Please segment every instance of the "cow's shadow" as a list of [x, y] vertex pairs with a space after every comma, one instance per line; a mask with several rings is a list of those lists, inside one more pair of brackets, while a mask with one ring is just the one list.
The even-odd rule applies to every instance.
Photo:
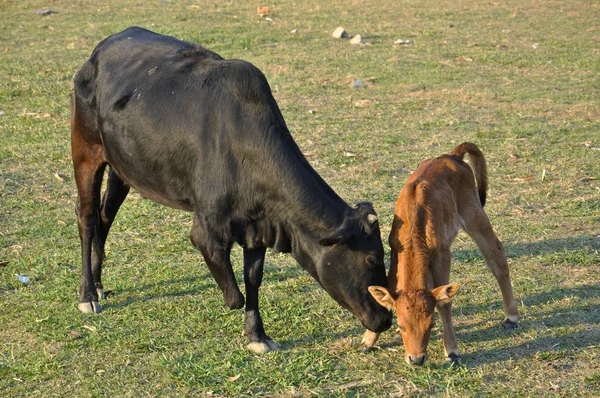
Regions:
[[[216, 284], [211, 276], [189, 276], [187, 277], [160, 281], [160, 282], [140, 284], [140, 285], [125, 287], [118, 287], [114, 290], [106, 289], [107, 299], [102, 301], [101, 303], [104, 310], [122, 308], [126, 307], [134, 303], [158, 300], [165, 298], [192, 295], [196, 295], [200, 292], [215, 286]], [[170, 285], [192, 285], [189, 288], [175, 291], [168, 291]], [[155, 292], [157, 288], [166, 288], [164, 293], [153, 294], [150, 292]], [[149, 294], [143, 295], [145, 291]], [[134, 298], [132, 294], [138, 296]], [[136, 295], [141, 294], [141, 296]]]

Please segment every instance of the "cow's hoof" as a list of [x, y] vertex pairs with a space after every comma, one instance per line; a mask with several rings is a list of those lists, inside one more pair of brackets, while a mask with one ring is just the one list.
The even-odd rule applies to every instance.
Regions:
[[96, 288], [97, 295], [99, 299], [103, 299], [103, 300], [107, 298], [107, 296], [103, 289], [101, 288]]
[[505, 319], [503, 323], [503, 327], [507, 330], [514, 329], [518, 328], [518, 323], [516, 322], [511, 321], [510, 319]]
[[246, 347], [251, 351], [255, 353], [260, 354], [266, 353], [272, 351], [276, 351], [280, 349], [279, 345], [270, 339], [266, 339], [261, 341], [251, 342]]
[[89, 302], [83, 302], [78, 304], [78, 309], [83, 313], [89, 314], [100, 313], [101, 311], [101, 307], [98, 301], [93, 301]]
[[462, 358], [459, 354], [451, 353], [446, 359], [446, 363], [450, 365], [452, 367], [456, 366], [460, 366], [462, 363]]
[[363, 353], [367, 353], [372, 352], [374, 348], [373, 347], [361, 346], [360, 351]]

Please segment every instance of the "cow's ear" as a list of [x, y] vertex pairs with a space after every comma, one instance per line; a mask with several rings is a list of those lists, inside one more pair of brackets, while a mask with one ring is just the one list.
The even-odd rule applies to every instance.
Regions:
[[370, 293], [378, 303], [390, 311], [394, 305], [394, 300], [390, 293], [386, 288], [379, 286], [369, 286], [368, 289]]
[[348, 233], [342, 229], [339, 230], [326, 237], [319, 240], [319, 243], [324, 246], [331, 246], [345, 242], [347, 239], [346, 233]]
[[460, 287], [458, 284], [450, 284], [438, 287], [433, 290], [432, 293], [437, 303], [441, 304], [445, 304], [450, 302], [457, 292], [459, 291]]

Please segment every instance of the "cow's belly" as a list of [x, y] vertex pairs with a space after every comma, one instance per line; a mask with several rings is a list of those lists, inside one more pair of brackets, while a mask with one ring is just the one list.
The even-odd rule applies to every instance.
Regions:
[[194, 201], [188, 175], [172, 171], [173, 165], [167, 161], [145, 157], [138, 154], [124, 153], [109, 146], [105, 146], [105, 155], [107, 162], [116, 174], [128, 185], [136, 190], [143, 197], [165, 206], [181, 210], [192, 211], [194, 207]]

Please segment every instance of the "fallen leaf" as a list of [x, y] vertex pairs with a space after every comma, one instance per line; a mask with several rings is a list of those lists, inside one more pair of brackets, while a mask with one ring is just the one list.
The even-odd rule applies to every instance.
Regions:
[[597, 27], [591, 27], [586, 30], [586, 31], [591, 33], [592, 32], [596, 32], [598, 30]]
[[45, 317], [47, 318], [43, 318], [39, 319], [37, 318], [36, 317], [35, 322], [40, 323], [44, 321], [49, 319], [49, 317]]
[[69, 332], [69, 336], [76, 338], [82, 337], [80, 336], [82, 335], [78, 332], [74, 330], [72, 330]]
[[233, 382], [237, 380], [241, 377], [241, 374], [237, 374], [239, 375], [233, 376], [228, 378], [228, 381]]
[[60, 182], [64, 182], [64, 178], [59, 175], [58, 173], [54, 173], [54, 176], [56, 180]]
[[597, 178], [593, 177], [584, 177], [580, 179], [579, 178], [579, 182], [584, 182], [593, 181], [597, 180]]
[[0, 269], [8, 266], [9, 262], [8, 264], [8, 261], [0, 261]]
[[474, 61], [470, 58], [464, 57], [459, 57], [455, 58], [456, 61], [463, 62], [470, 62]]
[[93, 332], [97, 331], [96, 330], [96, 327], [92, 325], [89, 325], [85, 324], [84, 327], [85, 328]]
[[257, 11], [260, 17], [263, 17], [269, 13], [269, 7], [257, 7]]
[[101, 375], [99, 374], [105, 373], [105, 370], [101, 369], [100, 369], [96, 371], [96, 374]]

